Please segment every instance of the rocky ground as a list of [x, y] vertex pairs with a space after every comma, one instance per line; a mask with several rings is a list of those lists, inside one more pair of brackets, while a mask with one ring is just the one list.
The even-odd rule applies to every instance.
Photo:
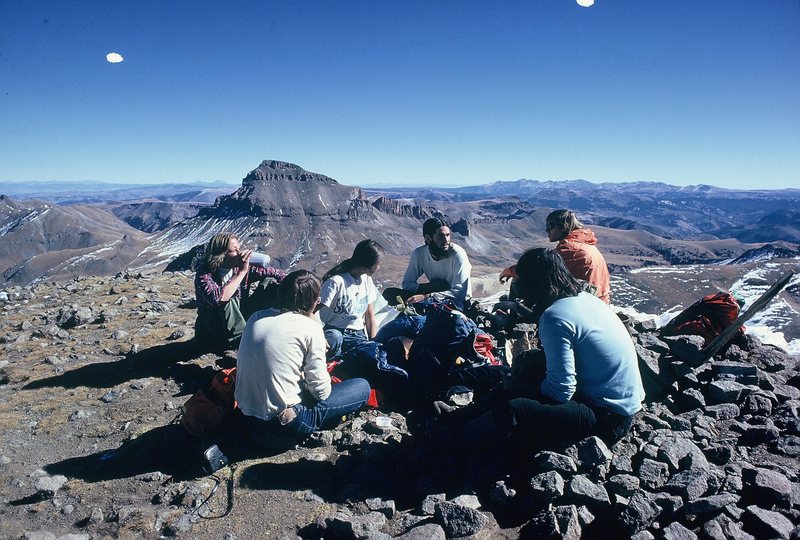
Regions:
[[[650, 397], [659, 399], [647, 404], [628, 437], [610, 449], [594, 437], [572, 446], [530, 456], [497, 448], [486, 453], [439, 444], [409, 433], [404, 416], [396, 411], [366, 411], [296, 447], [278, 439], [268, 452], [238, 437], [225, 437], [219, 444], [235, 465], [206, 474], [198, 455], [207, 442], [192, 440], [175, 421], [181, 405], [226, 359], [196, 352], [191, 343], [194, 310], [190, 274], [168, 273], [149, 276], [122, 275], [112, 278], [92, 278], [1, 290], [0, 355], [0, 534], [4, 538], [114, 538], [174, 536], [184, 538], [598, 538], [797, 538], [800, 533], [800, 381], [796, 359], [751, 339], [708, 362], [696, 361], [697, 341], [691, 337], [663, 338], [644, 326], [633, 328]], [[382, 429], [374, 421], [380, 413], [391, 417], [392, 427]]]

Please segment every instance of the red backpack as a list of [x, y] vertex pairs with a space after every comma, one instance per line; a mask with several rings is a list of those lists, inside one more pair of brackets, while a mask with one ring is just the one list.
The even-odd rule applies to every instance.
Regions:
[[181, 419], [181, 424], [190, 435], [197, 437], [209, 435], [234, 422], [241, 413], [234, 398], [236, 373], [236, 367], [217, 371], [209, 383], [200, 389], [186, 401], [182, 408], [183, 415]]
[[[709, 344], [713, 339], [719, 335], [739, 317], [739, 305], [733, 295], [728, 292], [720, 292], [715, 294], [707, 295], [687, 308], [666, 324], [662, 330], [663, 335], [698, 335], [705, 338], [705, 345]], [[744, 334], [744, 327], [739, 330], [738, 334]]]

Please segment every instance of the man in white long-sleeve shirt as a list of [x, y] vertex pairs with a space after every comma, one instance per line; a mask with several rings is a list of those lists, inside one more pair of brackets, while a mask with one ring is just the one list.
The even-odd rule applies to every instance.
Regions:
[[256, 312], [248, 321], [242, 337], [238, 355], [235, 397], [251, 429], [257, 431], [273, 428], [288, 434], [301, 436], [336, 425], [343, 416], [360, 408], [368, 400], [370, 391], [369, 383], [363, 379], [348, 379], [333, 387], [326, 367], [326, 344], [321, 325], [312, 317], [319, 300], [320, 283], [317, 277], [304, 269], [287, 275], [277, 292], [281, 310], [270, 309]]
[[[439, 218], [430, 218], [423, 223], [423, 236], [426, 243], [412, 252], [402, 283], [407, 303], [415, 303], [430, 297], [447, 298], [452, 299], [459, 307], [463, 307], [471, 296], [471, 265], [464, 249], [451, 242], [451, 232], [449, 226]], [[418, 284], [418, 280], [424, 274], [429, 283]]]

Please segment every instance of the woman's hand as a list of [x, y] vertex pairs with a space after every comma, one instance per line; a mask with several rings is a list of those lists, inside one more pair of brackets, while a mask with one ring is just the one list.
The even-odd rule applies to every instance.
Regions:
[[249, 250], [243, 250], [239, 252], [240, 266], [244, 272], [249, 270], [249, 260], [254, 250], [247, 249]]

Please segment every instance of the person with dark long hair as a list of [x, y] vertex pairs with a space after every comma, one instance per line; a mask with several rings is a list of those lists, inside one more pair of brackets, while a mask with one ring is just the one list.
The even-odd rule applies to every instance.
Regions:
[[335, 266], [324, 275], [319, 306], [319, 316], [324, 326], [325, 337], [329, 347], [327, 356], [331, 358], [350, 349], [363, 341], [374, 338], [378, 330], [373, 305], [380, 295], [372, 280], [372, 276], [378, 269], [384, 253], [383, 247], [372, 239], [360, 241], [355, 247], [352, 256]]
[[[197, 266], [194, 283], [196, 296], [197, 314], [195, 325], [195, 339], [204, 349], [218, 352], [228, 349], [236, 349], [245, 326], [247, 318], [251, 313], [266, 306], [270, 293], [266, 287], [270, 277], [279, 283], [285, 275], [283, 271], [270, 266], [251, 264], [252, 250], [241, 248], [238, 237], [230, 233], [220, 233], [213, 236], [205, 246], [202, 259]], [[261, 282], [257, 291], [253, 296], [248, 295], [250, 283]], [[262, 259], [268, 260], [268, 257], [261, 255]]]
[[532, 376], [520, 386], [518, 380], [513, 391], [499, 389], [489, 402], [490, 413], [481, 408], [457, 411], [448, 421], [473, 419], [467, 432], [501, 437], [514, 434], [516, 439], [536, 448], [551, 447], [564, 440], [575, 441], [590, 435], [598, 435], [609, 444], [616, 442], [630, 429], [634, 416], [641, 408], [644, 395], [635, 348], [629, 334], [616, 314], [596, 296], [582, 291], [582, 285], [566, 268], [563, 258], [555, 251], [539, 248], [526, 251], [516, 265], [517, 289], [522, 299], [539, 313], [539, 334], [542, 350], [526, 352], [526, 360], [540, 366], [531, 370]]
[[314, 312], [319, 301], [320, 283], [318, 278], [306, 270], [299, 270], [288, 274], [278, 288], [278, 308], [257, 311], [248, 321], [243, 334], [238, 356], [235, 398], [256, 441], [262, 439], [259, 435], [273, 433], [302, 437], [320, 429], [329, 429], [338, 424], [343, 416], [357, 410], [367, 402], [371, 388], [366, 380], [358, 378], [347, 379], [336, 385], [332, 385], [325, 358], [325, 340], [322, 329], [315, 319]]
[[[596, 296], [608, 304], [610, 303], [610, 275], [605, 259], [597, 247], [597, 239], [593, 231], [582, 224], [572, 210], [558, 209], [547, 215], [545, 222], [548, 239], [552, 242], [557, 242], [555, 250], [562, 257], [569, 272], [576, 278], [587, 282], [594, 287]], [[507, 279], [515, 277], [515, 266], [504, 269], [500, 276], [500, 281], [504, 283]]]

